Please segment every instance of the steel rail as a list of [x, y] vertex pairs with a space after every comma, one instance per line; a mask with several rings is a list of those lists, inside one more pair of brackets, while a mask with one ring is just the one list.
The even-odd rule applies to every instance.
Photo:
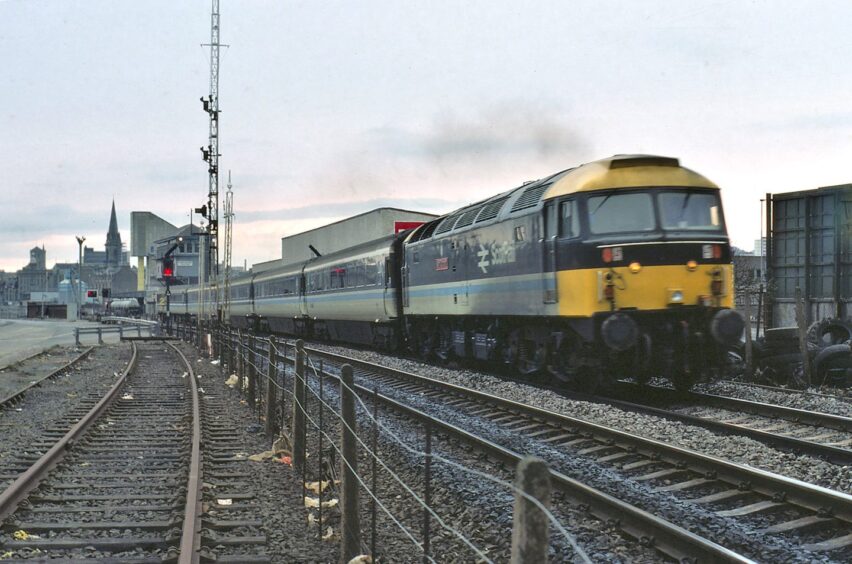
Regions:
[[[838, 415], [743, 399], [714, 394], [695, 392], [679, 392], [670, 388], [646, 385], [645, 390], [665, 401], [677, 401], [684, 400], [691, 401], [697, 404], [737, 410], [767, 417], [775, 417], [790, 421], [852, 433], [852, 418]], [[631, 392], [640, 389], [639, 385], [625, 382], [619, 382], [619, 386], [628, 385]]]
[[38, 486], [40, 482], [62, 459], [68, 450], [109, 407], [118, 396], [125, 383], [128, 376], [136, 367], [138, 355], [136, 345], [132, 343], [132, 356], [130, 362], [118, 379], [92, 409], [70, 428], [68, 432], [61, 438], [44, 454], [15, 480], [8, 488], [0, 494], [0, 523], [14, 512], [19, 504]]
[[[54, 378], [67, 370], [72, 366], [86, 357], [92, 351], [94, 347], [89, 347], [76, 357], [66, 364], [45, 376], [31, 382], [27, 385], [0, 400], [0, 406], [5, 406], [21, 398], [29, 390], [40, 385], [44, 381]], [[45, 352], [42, 351], [24, 359], [21, 362], [34, 358]]]
[[719, 380], [720, 384], [755, 387], [781, 393], [806, 395], [825, 398], [848, 403], [852, 402], [852, 397], [845, 395], [841, 395], [819, 392], [815, 392], [807, 390], [802, 390], [749, 382], [744, 382], [732, 380]]
[[[605, 522], [617, 523], [621, 530], [638, 541], [644, 546], [652, 547], [677, 561], [720, 562], [730, 562], [745, 563], [754, 561], [685, 529], [552, 469], [550, 473], [554, 487], [576, 503], [587, 506], [591, 514]], [[522, 459], [523, 455], [384, 395], [356, 384], [354, 389], [365, 397], [375, 397], [385, 405], [407, 417], [428, 423], [432, 426], [471, 445], [482, 452], [504, 463], [515, 465]], [[325, 375], [339, 382], [339, 376], [323, 371]], [[347, 358], [329, 353], [338, 359]], [[323, 352], [306, 348], [313, 353]]]
[[693, 392], [681, 392], [664, 387], [641, 385], [628, 382], [618, 382], [616, 397], [597, 396], [568, 392], [559, 392], [568, 397], [589, 401], [601, 402], [630, 411], [641, 412], [675, 420], [729, 434], [743, 435], [768, 443], [824, 458], [838, 464], [852, 464], [852, 449], [824, 444], [733, 423], [728, 423], [704, 416], [681, 413], [652, 405], [642, 404], [618, 398], [647, 396], [651, 401], [672, 404], [687, 402], [691, 405], [713, 407], [743, 412], [764, 417], [773, 417], [794, 423], [826, 428], [844, 432], [852, 433], [852, 418], [729, 397]]
[[173, 343], [167, 343], [181, 359], [185, 365], [190, 382], [192, 398], [192, 434], [190, 463], [188, 475], [188, 483], [181, 538], [178, 564], [197, 564], [200, 560], [201, 539], [202, 487], [203, 480], [200, 448], [201, 444], [200, 406], [197, 382], [192, 366], [180, 350]]
[[312, 354], [381, 374], [404, 379], [429, 387], [443, 390], [519, 413], [558, 426], [565, 426], [579, 429], [602, 441], [626, 448], [634, 449], [638, 453], [705, 475], [714, 475], [718, 480], [742, 487], [748, 487], [751, 491], [773, 498], [780, 496], [788, 502], [820, 514], [833, 516], [848, 523], [852, 523], [852, 496], [838, 491], [832, 490], [748, 466], [738, 464], [691, 450], [587, 421], [510, 400], [484, 392], [337, 354], [310, 348], [305, 349]]

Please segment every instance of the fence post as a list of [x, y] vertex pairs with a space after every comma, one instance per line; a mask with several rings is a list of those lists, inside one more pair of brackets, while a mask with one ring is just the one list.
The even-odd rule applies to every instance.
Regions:
[[746, 375], [750, 381], [753, 374], [753, 351], [752, 338], [751, 309], [751, 292], [747, 291], [745, 293], [744, 311], [745, 325], [745, 353]]
[[103, 344], [103, 340], [102, 329], [103, 328], [99, 327], [97, 328], [98, 342], [99, 345]]
[[251, 361], [249, 365], [248, 390], [248, 403], [252, 410], [256, 410], [256, 381], [260, 372], [258, 365], [259, 361], [257, 351], [257, 336], [252, 332], [249, 336], [249, 352], [251, 356]]
[[275, 386], [276, 382], [276, 370], [277, 362], [275, 352], [274, 337], [270, 335], [269, 340], [266, 392], [266, 412], [265, 431], [267, 435], [272, 435], [276, 429], [276, 414], [277, 398], [276, 400], [277, 391]]
[[305, 423], [306, 421], [303, 400], [305, 393], [305, 381], [304, 376], [305, 354], [302, 339], [296, 341], [296, 354], [295, 373], [293, 393], [293, 415], [292, 419], [293, 441], [293, 456], [294, 466], [300, 471], [304, 465], [304, 445], [306, 429]]
[[118, 329], [119, 327], [119, 331], [120, 341], [123, 340], [124, 336], [123, 335], [123, 325], [121, 324], [119, 324]]
[[75, 340], [75, 342], [76, 346], [80, 346], [79, 328], [74, 328]]
[[812, 382], [811, 373], [811, 368], [809, 358], [806, 335], [807, 331], [805, 314], [804, 309], [804, 302], [801, 290], [797, 285], [796, 290], [796, 318], [798, 329], [798, 338], [803, 364], [803, 373], [806, 386], [810, 387]]
[[246, 365], [246, 358], [244, 355], [244, 341], [242, 331], [238, 329], [237, 345], [239, 357], [237, 365], [237, 370], [235, 370], [238, 380], [237, 390], [242, 396], [243, 390], [243, 379], [245, 375]]
[[515, 494], [510, 564], [519, 564], [547, 562], [547, 553], [549, 541], [549, 521], [547, 515], [535, 504], [519, 492], [523, 492], [540, 502], [545, 509], [550, 509], [551, 486], [550, 473], [545, 462], [540, 458], [528, 456], [522, 459], [517, 465], [515, 484], [518, 490]]
[[432, 451], [432, 439], [431, 426], [427, 421], [425, 429], [425, 450], [424, 473], [424, 497], [423, 520], [423, 540], [422, 544], [423, 556], [423, 562], [427, 564], [430, 560], [431, 548], [431, 527], [430, 523], [431, 517], [430, 511], [431, 499], [431, 473]]
[[[323, 495], [323, 444], [324, 424], [323, 420], [324, 404], [323, 384], [324, 376], [323, 362], [320, 358], [319, 377], [319, 389], [318, 416], [319, 426], [317, 435], [318, 441], [318, 464], [319, 490], [318, 525], [320, 539], [323, 535], [323, 513], [322, 509]], [[329, 476], [329, 480], [333, 479]]]
[[342, 439], [341, 456], [341, 510], [342, 514], [341, 531], [341, 546], [340, 563], [344, 564], [354, 557], [360, 554], [361, 541], [359, 507], [359, 485], [357, 480], [356, 423], [355, 401], [353, 388], [354, 382], [352, 367], [345, 363], [341, 368], [342, 376], [341, 380], [340, 407], [341, 417], [344, 424], [341, 428]]
[[228, 338], [228, 370], [229, 374], [235, 373], [236, 361], [235, 351], [234, 336], [234, 330], [230, 327], [227, 334]]
[[[141, 325], [137, 325], [136, 327], [137, 331], [137, 337], [141, 338]], [[149, 327], [149, 334], [150, 332], [150, 325]]]

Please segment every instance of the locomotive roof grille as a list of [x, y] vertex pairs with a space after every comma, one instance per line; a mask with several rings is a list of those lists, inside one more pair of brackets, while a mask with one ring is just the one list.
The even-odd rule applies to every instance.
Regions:
[[503, 206], [508, 199], [508, 195], [488, 203], [483, 206], [479, 214], [476, 218], [475, 223], [478, 223], [490, 220], [496, 218], [499, 214]]
[[472, 208], [463, 213], [455, 225], [455, 229], [471, 225], [479, 213], [484, 207], [484, 205], [480, 205]]
[[455, 213], [445, 218], [438, 227], [435, 231], [435, 235], [441, 234], [451, 230], [461, 214], [459, 213]]
[[549, 183], [545, 184], [539, 184], [526, 188], [520, 197], [515, 202], [510, 211], [513, 212], [529, 208], [534, 207], [539, 203], [541, 197], [550, 185]]

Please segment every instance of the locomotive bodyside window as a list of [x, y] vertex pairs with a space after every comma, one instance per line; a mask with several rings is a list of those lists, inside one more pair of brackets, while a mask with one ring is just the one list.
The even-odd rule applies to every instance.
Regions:
[[580, 236], [580, 228], [577, 204], [576, 200], [571, 200], [563, 201], [560, 205], [560, 236], [566, 238], [574, 238]]

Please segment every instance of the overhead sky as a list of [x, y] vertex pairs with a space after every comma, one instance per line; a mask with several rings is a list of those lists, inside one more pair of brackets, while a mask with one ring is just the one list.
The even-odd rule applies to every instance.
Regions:
[[[232, 170], [235, 202], [234, 263], [251, 263], [280, 257], [280, 238], [382, 205], [441, 213], [574, 165], [623, 152], [671, 155], [721, 185], [733, 244], [750, 250], [760, 233], [760, 199], [764, 194], [851, 182], [852, 80], [848, 62], [852, 47], [852, 3], [845, 1], [538, 1], [301, 1], [221, 0], [222, 61], [220, 94], [222, 171]], [[189, 209], [207, 202], [207, 172], [198, 147], [207, 144], [207, 117], [198, 98], [208, 93], [208, 81], [209, 1], [0, 0], [0, 269], [14, 271], [26, 264], [30, 247], [45, 244], [49, 263], [77, 260], [76, 234], [102, 250], [114, 197], [123, 241], [128, 242], [130, 211], [150, 211], [179, 226], [188, 222]]]

